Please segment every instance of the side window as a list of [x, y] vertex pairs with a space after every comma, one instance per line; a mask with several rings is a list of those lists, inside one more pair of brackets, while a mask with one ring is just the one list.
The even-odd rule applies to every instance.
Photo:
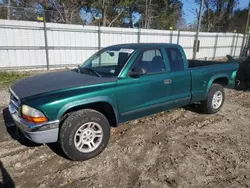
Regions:
[[141, 54], [137, 60], [136, 61], [132, 69], [142, 68], [146, 69], [148, 74], [156, 73], [160, 73], [161, 72], [166, 71], [164, 60], [162, 56], [162, 54], [160, 50], [159, 49], [155, 49], [153, 50], [147, 50], [141, 53]]
[[150, 50], [144, 51], [142, 57], [142, 61], [152, 61], [152, 60], [155, 56], [159, 56], [162, 57], [160, 50], [156, 49], [157, 50]]
[[170, 62], [170, 67], [172, 72], [176, 71], [180, 71], [184, 70], [184, 63], [180, 50], [177, 48], [167, 48], [166, 50], [168, 57], [168, 58]]

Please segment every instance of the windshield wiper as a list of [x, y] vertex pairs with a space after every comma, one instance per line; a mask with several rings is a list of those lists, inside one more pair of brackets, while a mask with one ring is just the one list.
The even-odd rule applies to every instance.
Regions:
[[[98, 77], [102, 77], [98, 72], [91, 68], [84, 67], [83, 69], [91, 71], [95, 73]], [[77, 69], [80, 70], [80, 68]]]

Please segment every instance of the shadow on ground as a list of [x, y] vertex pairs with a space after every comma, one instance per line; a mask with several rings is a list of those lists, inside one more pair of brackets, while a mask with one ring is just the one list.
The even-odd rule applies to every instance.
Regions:
[[12, 139], [17, 140], [19, 143], [28, 147], [35, 147], [40, 146], [40, 145], [33, 142], [27, 139], [15, 125], [15, 124], [9, 112], [8, 108], [4, 108], [3, 111], [3, 117], [7, 132], [8, 132]]
[[[8, 133], [11, 137], [12, 139], [16, 140], [21, 144], [27, 147], [37, 147], [42, 146], [42, 144], [38, 144], [33, 142], [26, 138], [20, 130], [16, 127], [14, 122], [9, 112], [8, 108], [4, 108], [6, 109], [3, 109], [3, 117], [6, 128], [6, 129]], [[50, 149], [55, 153], [60, 156], [66, 159], [68, 159], [67, 157], [62, 150], [59, 144], [60, 143], [49, 143], [51, 144], [47, 144]]]
[[192, 104], [185, 106], [182, 108], [188, 111], [190, 111], [194, 113], [202, 114], [201, 108], [200, 108], [199, 104]]
[[4, 167], [0, 159], [0, 172], [2, 180], [0, 180], [0, 188], [15, 188], [15, 184], [13, 180], [10, 175]]
[[58, 142], [54, 143], [50, 143], [46, 145], [55, 153], [59, 156], [64, 158], [65, 159], [70, 160], [63, 151], [59, 143]]

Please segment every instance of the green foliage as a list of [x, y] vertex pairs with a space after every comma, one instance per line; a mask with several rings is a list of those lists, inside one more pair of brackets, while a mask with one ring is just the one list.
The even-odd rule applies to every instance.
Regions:
[[5, 87], [17, 80], [24, 78], [30, 75], [28, 72], [21, 72], [7, 71], [9, 72], [5, 71], [0, 71], [0, 87]]
[[4, 7], [0, 7], [0, 19], [7, 19], [7, 9]]
[[[239, 5], [239, 0], [204, 0], [204, 11], [202, 17], [201, 27], [203, 31], [212, 32], [233, 32], [235, 29], [240, 30], [242, 29], [234, 22], [235, 20], [235, 13], [234, 9]], [[195, 0], [196, 3], [200, 4], [202, 0]], [[246, 24], [246, 23], [242, 25], [242, 26]], [[243, 19], [243, 17], [240, 18]]]
[[152, 28], [159, 29], [168, 29], [172, 26], [176, 28], [179, 21], [181, 20], [182, 16], [182, 10], [183, 4], [179, 1], [174, 0], [170, 1], [162, 0], [156, 1], [156, 3], [157, 6], [154, 13], [155, 18], [151, 24], [152, 24]]
[[[243, 33], [245, 32], [245, 28], [248, 14], [248, 9], [237, 9], [234, 13], [233, 17], [231, 19], [234, 24], [233, 23], [232, 29], [237, 30], [237, 32]], [[248, 30], [250, 29], [249, 27]]]

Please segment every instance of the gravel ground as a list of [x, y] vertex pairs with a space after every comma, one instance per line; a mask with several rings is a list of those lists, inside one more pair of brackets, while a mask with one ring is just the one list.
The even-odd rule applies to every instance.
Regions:
[[[0, 146], [0, 187], [40, 188], [49, 187], [103, 187], [108, 188], [117, 187], [167, 187], [250, 187], [250, 111], [249, 92], [240, 92], [226, 89], [227, 98], [221, 111], [215, 115], [205, 115], [197, 113], [193, 108], [178, 109], [158, 114], [126, 123], [113, 130], [110, 142], [105, 151], [95, 158], [84, 162], [73, 162], [65, 159], [57, 144], [45, 145], [36, 145], [26, 140], [22, 135], [18, 134], [6, 109], [5, 108], [0, 116]], [[7, 91], [1, 91], [1, 105], [7, 105]]]
[[0, 110], [2, 111], [3, 106], [4, 107], [8, 104], [9, 100], [9, 93], [7, 89], [0, 89]]

